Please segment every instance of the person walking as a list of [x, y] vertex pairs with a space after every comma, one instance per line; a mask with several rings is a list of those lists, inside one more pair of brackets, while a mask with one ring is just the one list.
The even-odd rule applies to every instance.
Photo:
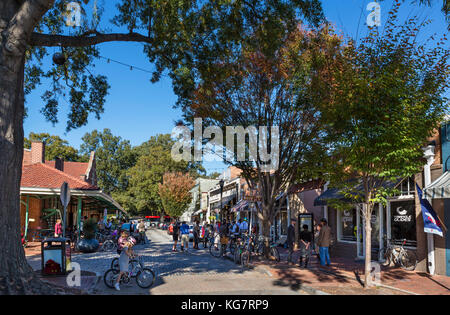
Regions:
[[179, 225], [177, 221], [173, 221], [172, 223], [173, 227], [172, 237], [174, 242], [172, 250], [173, 252], [177, 252], [177, 244], [179, 237], [179, 232], [180, 230]]
[[146, 235], [145, 224], [143, 220], [141, 219], [139, 222], [138, 226], [137, 224], [137, 229], [140, 236], [140, 243], [146, 243]]
[[308, 268], [307, 267], [310, 257], [312, 245], [311, 243], [312, 241], [312, 233], [308, 230], [309, 226], [305, 224], [301, 227], [304, 229], [300, 232], [299, 239], [300, 237], [300, 254], [299, 267], [303, 267], [303, 258], [304, 260], [304, 268]]
[[62, 226], [61, 219], [57, 219], [56, 221], [54, 233], [55, 238], [58, 238], [62, 236]]
[[289, 255], [288, 253], [287, 263], [289, 264], [293, 264], [292, 257], [294, 251], [295, 239], [295, 229], [296, 219], [292, 218], [294, 219], [291, 219], [291, 223], [288, 228], [287, 234], [287, 238], [286, 242], [288, 247]]
[[193, 234], [194, 240], [193, 249], [197, 249], [198, 251], [199, 247], [198, 247], [200, 232], [199, 222], [198, 220], [194, 222], [193, 230]]
[[219, 231], [220, 243], [222, 246], [226, 246], [228, 243], [228, 236], [229, 232], [228, 227], [226, 220], [223, 220], [221, 226], [220, 224]]
[[189, 238], [189, 225], [187, 225], [185, 221], [183, 221], [181, 226], [180, 226], [181, 244], [181, 251], [184, 251], [184, 247], [186, 248], [186, 252], [188, 252]]
[[327, 221], [324, 217], [323, 219], [322, 217], [320, 226], [321, 225], [317, 243], [319, 247], [320, 263], [321, 266], [330, 266], [329, 245], [330, 247], [331, 239], [331, 230], [329, 226], [327, 225]]

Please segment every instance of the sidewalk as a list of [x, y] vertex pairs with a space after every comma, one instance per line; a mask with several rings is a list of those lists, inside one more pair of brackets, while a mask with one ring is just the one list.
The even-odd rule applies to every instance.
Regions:
[[257, 268], [262, 268], [266, 270], [276, 278], [281, 285], [292, 286], [299, 286], [304, 285], [327, 293], [340, 295], [347, 294], [392, 294], [401, 295], [408, 294], [431, 295], [450, 295], [450, 277], [434, 275], [434, 276], [424, 273], [407, 271], [397, 268], [390, 267], [381, 269], [381, 286], [369, 289], [364, 289], [362, 284], [364, 280], [364, 262], [351, 259], [341, 258], [331, 258], [332, 262], [330, 267], [321, 267], [315, 255], [312, 258], [307, 269], [298, 268], [298, 251], [293, 254], [293, 261], [297, 261], [297, 265], [288, 265], [286, 262], [288, 253], [287, 250], [279, 247], [281, 259], [280, 263], [256, 261], [252, 264]]

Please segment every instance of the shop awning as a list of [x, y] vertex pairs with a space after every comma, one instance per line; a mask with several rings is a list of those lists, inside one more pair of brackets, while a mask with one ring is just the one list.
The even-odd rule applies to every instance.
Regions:
[[[348, 198], [345, 194], [343, 190], [339, 188], [329, 188], [314, 200], [314, 206], [326, 206], [329, 202], [333, 201], [339, 201], [343, 202], [354, 203], [354, 199]], [[364, 195], [364, 189], [362, 184], [358, 184], [354, 186], [354, 192], [352, 193], [355, 197], [358, 196], [362, 198]], [[395, 181], [386, 181], [382, 186], [386, 188], [393, 188], [402, 182], [403, 178]]]
[[[233, 195], [225, 197], [222, 198], [222, 207], [226, 206], [229, 202], [235, 198], [235, 196]], [[221, 205], [220, 198], [219, 200], [213, 203], [215, 207], [220, 207], [220, 203]]]
[[345, 198], [345, 196], [341, 191], [339, 188], [330, 188], [323, 193], [314, 200], [314, 206], [326, 206], [329, 202], [333, 200], [346, 201], [351, 202], [351, 200], [347, 198]]
[[231, 208], [231, 212], [238, 212], [244, 210], [248, 205], [249, 204], [247, 200], [242, 200], [238, 202], [235, 206]]
[[203, 212], [205, 210], [201, 209], [193, 213], [193, 215], [197, 215]]
[[429, 185], [426, 187], [424, 189], [425, 198], [437, 199], [444, 198], [450, 198], [450, 172], [448, 171], [447, 171], [437, 179]]

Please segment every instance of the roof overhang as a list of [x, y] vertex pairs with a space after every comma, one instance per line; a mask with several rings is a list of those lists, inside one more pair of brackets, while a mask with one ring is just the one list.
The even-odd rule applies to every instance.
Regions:
[[[126, 214], [126, 211], [110, 196], [105, 193], [101, 190], [86, 190], [70, 189], [71, 196], [76, 197], [92, 198], [100, 201], [106, 204], [112, 210], [119, 210]], [[20, 195], [42, 195], [47, 196], [56, 195], [60, 195], [61, 191], [60, 188], [51, 188], [29, 187], [20, 187]]]

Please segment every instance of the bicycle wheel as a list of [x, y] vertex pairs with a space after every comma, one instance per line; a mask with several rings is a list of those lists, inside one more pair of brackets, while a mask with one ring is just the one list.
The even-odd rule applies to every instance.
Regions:
[[119, 277], [119, 272], [116, 270], [114, 269], [110, 269], [106, 271], [104, 275], [104, 282], [106, 286], [110, 288], [114, 288], [118, 275]]
[[391, 262], [391, 252], [390, 248], [385, 248], [384, 250], [383, 257], [382, 255], [383, 259], [382, 266], [386, 267], [390, 266]]
[[233, 239], [230, 241], [229, 248], [231, 255], [234, 255], [236, 247], [236, 240]]
[[271, 256], [278, 262], [280, 261], [280, 255], [278, 249], [275, 247], [271, 247], [270, 252]]
[[261, 241], [260, 243], [258, 243], [256, 250], [257, 254], [262, 255], [264, 254], [264, 245]]
[[244, 250], [240, 256], [240, 262], [242, 267], [244, 267], [248, 268], [249, 266], [251, 256], [250, 251], [246, 250]]
[[399, 262], [400, 260], [401, 267], [405, 269], [406, 270], [411, 271], [415, 270], [417, 263], [417, 259], [416, 254], [412, 251], [404, 250], [400, 255]]
[[113, 269], [118, 271], [120, 270], [119, 263], [119, 258], [117, 257], [113, 259], [111, 263], [111, 269]]
[[149, 268], [144, 268], [138, 272], [136, 276], [136, 282], [140, 288], [148, 288], [152, 286], [154, 282], [155, 278], [155, 273]]
[[234, 251], [233, 259], [236, 264], [239, 264], [241, 259], [241, 251], [239, 248]]
[[222, 253], [221, 246], [221, 244], [218, 244], [216, 247], [214, 243], [211, 243], [209, 251], [212, 256], [217, 258], [221, 257]]
[[116, 249], [116, 245], [112, 240], [108, 240], [104, 242], [102, 247], [104, 247], [104, 250], [108, 251], [112, 251]]

